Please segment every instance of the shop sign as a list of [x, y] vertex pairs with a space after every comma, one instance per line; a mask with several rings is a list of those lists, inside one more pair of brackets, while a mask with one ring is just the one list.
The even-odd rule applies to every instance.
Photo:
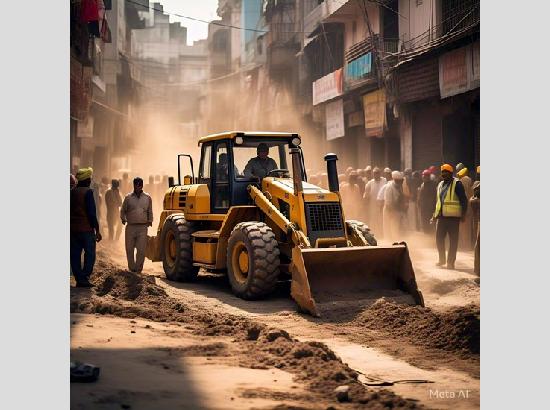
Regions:
[[317, 80], [312, 84], [313, 90], [313, 105], [315, 105], [342, 95], [342, 68], [341, 68]]
[[333, 140], [342, 137], [344, 137], [345, 133], [344, 123], [343, 100], [339, 99], [335, 101], [325, 104], [326, 134], [327, 140]]
[[386, 125], [386, 95], [384, 89], [379, 89], [363, 96], [364, 117], [366, 133], [366, 137], [382, 137], [384, 129]]

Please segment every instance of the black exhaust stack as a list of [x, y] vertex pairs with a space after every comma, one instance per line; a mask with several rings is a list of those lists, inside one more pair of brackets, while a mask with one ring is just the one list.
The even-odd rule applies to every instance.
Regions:
[[329, 190], [332, 192], [339, 192], [339, 183], [337, 169], [336, 161], [338, 160], [337, 155], [333, 153], [327, 153], [324, 158], [327, 164], [327, 174]]

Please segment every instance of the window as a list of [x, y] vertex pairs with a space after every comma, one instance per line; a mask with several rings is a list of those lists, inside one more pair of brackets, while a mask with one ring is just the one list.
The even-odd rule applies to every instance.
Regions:
[[[290, 156], [287, 151], [286, 147], [288, 143], [285, 141], [272, 141], [265, 139], [258, 139], [248, 138], [242, 145], [234, 145], [233, 151], [235, 170], [235, 175], [237, 180], [251, 180], [250, 171], [253, 174], [258, 173], [257, 177], [262, 178], [268, 175], [270, 170], [280, 168], [288, 169], [291, 174], [290, 168], [291, 164]], [[258, 160], [257, 146], [261, 143], [267, 144], [269, 150], [268, 154], [269, 162]]]
[[211, 155], [212, 145], [208, 144], [203, 145], [202, 154], [201, 165], [199, 175], [199, 183], [203, 183], [210, 184], [211, 179], [210, 174]]
[[215, 162], [215, 177], [214, 200], [214, 207], [220, 209], [227, 209], [230, 205], [230, 197], [229, 174], [229, 160], [227, 143], [223, 142], [224, 143], [218, 143], [216, 149]]

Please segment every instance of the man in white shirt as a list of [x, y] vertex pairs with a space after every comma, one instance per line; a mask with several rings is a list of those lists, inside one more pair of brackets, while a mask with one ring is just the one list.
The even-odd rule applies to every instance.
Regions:
[[373, 178], [366, 183], [363, 198], [367, 212], [367, 218], [366, 222], [374, 233], [380, 235], [382, 234], [382, 217], [381, 208], [377, 200], [379, 192], [386, 183], [386, 178], [382, 177], [380, 169], [376, 167], [372, 170]]
[[[125, 244], [129, 271], [139, 273], [142, 271], [147, 243], [147, 228], [152, 225], [153, 220], [152, 199], [148, 193], [143, 192], [143, 180], [137, 176], [133, 181], [134, 191], [126, 195], [122, 204], [120, 211], [121, 220], [123, 225], [127, 224], [125, 231]], [[137, 251], [135, 256], [134, 251]]]
[[383, 222], [384, 226], [384, 238], [392, 242], [399, 242], [402, 238], [401, 225], [402, 219], [407, 208], [403, 191], [403, 181], [404, 177], [402, 173], [398, 171], [392, 171], [392, 180], [385, 185], [384, 196]]

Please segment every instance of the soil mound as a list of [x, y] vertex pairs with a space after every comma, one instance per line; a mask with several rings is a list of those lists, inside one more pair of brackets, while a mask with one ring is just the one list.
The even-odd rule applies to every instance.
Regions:
[[394, 337], [406, 338], [413, 344], [449, 351], [478, 355], [480, 350], [480, 307], [473, 305], [453, 308], [445, 312], [436, 312], [427, 307], [404, 305], [380, 300], [368, 308], [356, 318], [355, 322], [368, 328], [388, 333]]
[[[193, 325], [194, 333], [206, 336], [232, 336], [237, 344], [240, 366], [255, 368], [276, 368], [283, 369], [295, 375], [297, 381], [303, 382], [311, 393], [328, 402], [336, 402], [333, 390], [340, 385], [349, 385], [349, 401], [346, 408], [388, 408], [398, 407], [406, 409], [423, 408], [413, 400], [403, 398], [387, 390], [370, 390], [357, 380], [358, 374], [341, 361], [325, 344], [316, 341], [302, 342], [292, 337], [285, 330], [272, 328], [245, 318], [225, 313], [208, 312], [194, 308], [168, 296], [164, 290], [155, 283], [154, 277], [126, 271], [111, 263], [105, 255], [100, 253], [95, 273], [91, 279], [95, 286], [95, 290], [71, 288], [71, 312], [110, 314], [130, 318], [138, 317], [161, 322], [168, 321], [185, 322]], [[222, 356], [227, 354], [226, 346], [222, 343], [214, 343], [178, 349], [176, 353], [188, 356]]]

